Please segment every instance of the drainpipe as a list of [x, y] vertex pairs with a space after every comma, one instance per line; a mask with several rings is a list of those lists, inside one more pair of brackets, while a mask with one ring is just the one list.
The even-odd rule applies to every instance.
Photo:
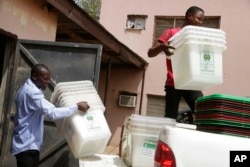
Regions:
[[[108, 94], [109, 90], [108, 92], [109, 88], [109, 83], [110, 79], [111, 67], [112, 63], [111, 59], [109, 59], [107, 73], [106, 81], [105, 86], [104, 101], [104, 106], [108, 106], [106, 104], [107, 102]], [[104, 112], [104, 116], [106, 113], [107, 112]]]
[[146, 67], [144, 66], [143, 70], [142, 79], [141, 93], [140, 103], [139, 110], [139, 115], [141, 115], [142, 111], [141, 112], [142, 108], [142, 105], [144, 92], [144, 88], [145, 78]]

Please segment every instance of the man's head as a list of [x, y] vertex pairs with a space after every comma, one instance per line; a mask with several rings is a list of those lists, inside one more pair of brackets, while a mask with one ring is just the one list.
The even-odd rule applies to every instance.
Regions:
[[51, 77], [51, 73], [47, 66], [46, 66], [42, 64], [36, 64], [36, 66], [35, 64], [31, 70], [31, 79], [35, 84], [37, 87], [43, 90], [45, 90], [50, 82]]
[[199, 7], [195, 6], [191, 6], [186, 12], [185, 17], [185, 25], [190, 25], [201, 26], [204, 19], [204, 12], [205, 14], [204, 10]]

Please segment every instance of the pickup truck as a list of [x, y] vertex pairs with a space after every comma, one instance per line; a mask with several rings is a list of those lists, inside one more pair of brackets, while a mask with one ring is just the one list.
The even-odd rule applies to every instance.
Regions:
[[[230, 166], [230, 151], [250, 151], [250, 138], [235, 136], [199, 131], [196, 125], [191, 125], [180, 123], [173, 126], [168, 125], [164, 126], [160, 133], [159, 138], [156, 149], [154, 161], [155, 167], [241, 167], [239, 166]], [[239, 159], [237, 162], [237, 156], [232, 159], [237, 163], [241, 164], [244, 160]], [[250, 160], [250, 154], [248, 152], [249, 158]], [[248, 162], [248, 166], [243, 167], [250, 167]]]
[[[156, 118], [147, 116], [135, 115], [131, 115], [124, 121], [124, 128], [121, 136], [120, 155], [111, 155], [99, 154], [79, 159], [80, 167], [126, 167], [248, 167], [250, 166], [230, 166], [230, 151], [250, 151], [250, 139], [246, 137], [242, 137], [208, 132], [197, 130], [197, 125], [175, 122], [175, 120], [164, 118]], [[131, 118], [134, 118], [147, 121], [131, 125]], [[244, 162], [244, 156], [239, 158], [239, 163], [241, 163], [241, 159], [242, 157]], [[157, 121], [159, 125], [155, 125]]]
[[[100, 154], [89, 157], [85, 157], [80, 160], [81, 167], [99, 166], [106, 167], [189, 167], [250, 167], [250, 151], [249, 126], [246, 128], [243, 125], [248, 124], [247, 119], [239, 119], [238, 121], [243, 123], [241, 127], [246, 129], [245, 133], [237, 133], [238, 131], [234, 134], [229, 131], [211, 131], [205, 131], [199, 123], [200, 123], [195, 114], [195, 124], [179, 123], [172, 119], [146, 116], [132, 114], [131, 116], [127, 117], [124, 123], [123, 131], [121, 136], [120, 155], [106, 155]], [[236, 102], [232, 103], [238, 108], [243, 107], [242, 111], [246, 111], [249, 109], [246, 106], [250, 103], [250, 99], [246, 98], [238, 98], [237, 101], [243, 102], [242, 105]], [[218, 95], [212, 95], [212, 103], [215, 105], [218, 99], [225, 99], [232, 96]], [[230, 124], [235, 125], [236, 122], [231, 121]], [[229, 106], [226, 104], [223, 109]], [[233, 111], [232, 106], [230, 111]], [[220, 120], [219, 117], [216, 121]]]
[[194, 125], [188, 124], [178, 123], [172, 126], [166, 125], [163, 128], [160, 133], [155, 153], [154, 162], [155, 167], [250, 167], [250, 141], [249, 136], [250, 119], [249, 115], [250, 111], [249, 104], [250, 106], [250, 100], [249, 98], [220, 94], [209, 95], [198, 99], [196, 104], [195, 123]]

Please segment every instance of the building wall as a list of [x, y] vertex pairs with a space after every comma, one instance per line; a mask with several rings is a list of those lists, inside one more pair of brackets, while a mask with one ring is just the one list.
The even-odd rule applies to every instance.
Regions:
[[[115, 146], [119, 144], [123, 123], [125, 121], [126, 117], [132, 114], [139, 114], [140, 102], [142, 94], [141, 91], [141, 87], [142, 83], [141, 78], [143, 77], [143, 73], [141, 70], [135, 69], [112, 68], [111, 72], [108, 74], [108, 71], [103, 69], [100, 72], [99, 84], [98, 88], [98, 92], [106, 107], [105, 114], [106, 119], [110, 128], [112, 135], [111, 139], [109, 144]], [[133, 93], [137, 94], [136, 103], [136, 107], [129, 107], [119, 106], [119, 96], [120, 92], [125, 92]], [[107, 80], [108, 75], [110, 75], [108, 81]], [[106, 81], [109, 83], [106, 85]]]
[[46, 41], [55, 41], [57, 21], [57, 18], [53, 15], [49, 13], [48, 13], [46, 9], [43, 10], [36, 5], [33, 1], [34, 0], [0, 0], [0, 28], [17, 35], [19, 39], [41, 40]]
[[[119, 40], [148, 61], [149, 65], [146, 71], [144, 89], [141, 93], [143, 94], [142, 103], [141, 114], [145, 116], [147, 107], [147, 94], [165, 96], [164, 85], [166, 77], [165, 55], [162, 54], [154, 58], [148, 58], [147, 53], [148, 49], [152, 46], [154, 29], [154, 20], [155, 16], [184, 16], [186, 9], [194, 5], [204, 8], [206, 16], [221, 16], [221, 24], [220, 28], [225, 31], [227, 39], [227, 50], [223, 54], [223, 84], [202, 91], [206, 95], [217, 93], [221, 93], [242, 96], [250, 96], [250, 88], [249, 90], [250, 80], [249, 75], [250, 71], [248, 49], [249, 45], [248, 40], [250, 37], [250, 22], [247, 21], [250, 14], [250, 1], [248, 0], [233, 1], [223, 0], [212, 0], [208, 1], [194, 0], [185, 1], [181, 0], [146, 0], [135, 0], [131, 1], [125, 0], [102, 0], [100, 19], [100, 23]], [[126, 30], [127, 15], [147, 15], [145, 30]], [[122, 125], [122, 120], [120, 120], [120, 126], [118, 122], [113, 128], [113, 131], [119, 131]], [[111, 144], [115, 144], [119, 139], [117, 135], [114, 135], [111, 141]], [[112, 75], [123, 80], [118, 71]], [[126, 82], [126, 88], [131, 89], [134, 85]], [[139, 113], [139, 109], [137, 106], [135, 113]], [[122, 114], [120, 114], [119, 118], [123, 119]], [[108, 116], [109, 122], [113, 122], [110, 118]], [[108, 93], [112, 96], [112, 91]]]
[[[250, 91], [249, 87], [250, 83], [250, 79], [248, 76], [250, 71], [248, 49], [249, 45], [248, 40], [250, 36], [250, 22], [247, 21], [250, 14], [250, 1], [248, 0], [233, 1], [221, 0], [220, 1], [214, 0], [207, 1], [195, 0], [184, 1], [182, 0], [146, 0], [136, 0], [132, 1], [122, 0], [102, 0], [100, 23], [121, 41], [149, 62], [149, 65], [146, 71], [146, 76], [142, 111], [145, 115], [147, 103], [147, 94], [164, 95], [165, 93], [163, 88], [166, 76], [165, 57], [163, 54], [154, 58], [147, 58], [147, 51], [152, 45], [154, 26], [154, 16], [184, 16], [186, 9], [194, 5], [204, 8], [206, 16], [221, 16], [221, 29], [226, 32], [227, 42], [227, 50], [223, 54], [223, 69], [224, 75], [223, 80], [223, 84], [210, 88], [204, 91], [205, 96], [206, 95], [217, 93], [222, 93], [243, 96], [250, 96]], [[127, 17], [129, 14], [147, 15], [145, 30], [137, 31], [129, 31], [125, 29]]]
[[[119, 143], [122, 124], [127, 116], [136, 113], [146, 114], [147, 100], [147, 94], [156, 95], [164, 95], [165, 93], [163, 88], [166, 76], [165, 56], [161, 55], [155, 58], [147, 58], [147, 51], [152, 45], [154, 26], [154, 16], [183, 16], [187, 8], [193, 5], [199, 6], [203, 8], [207, 16], [221, 16], [221, 27], [227, 34], [227, 49], [223, 54], [224, 83], [220, 85], [204, 91], [205, 95], [216, 93], [224, 93], [243, 96], [249, 96], [250, 92], [248, 88], [250, 81], [248, 74], [250, 70], [247, 51], [250, 26], [250, 22], [247, 21], [250, 14], [250, 0], [231, 1], [223, 0], [212, 0], [208, 1], [194, 0], [185, 1], [181, 0], [136, 0], [132, 1], [124, 0], [102, 0], [100, 23], [119, 40], [149, 62], [146, 72], [144, 89], [142, 91], [143, 73], [133, 69], [112, 69], [107, 95], [105, 99], [106, 79], [107, 75], [106, 71], [100, 71], [99, 91], [103, 100], [105, 100], [107, 108], [105, 114], [113, 135], [110, 143], [116, 145]], [[56, 33], [57, 18], [49, 13], [44, 9], [39, 8], [32, 0], [0, 0], [0, 21], [0, 28], [17, 35], [19, 39], [28, 39], [54, 41]], [[128, 14], [147, 15], [145, 30], [137, 31], [132, 31], [126, 30], [126, 22]], [[137, 94], [137, 104], [136, 108], [128, 108], [118, 106], [118, 99], [119, 91], [129, 91]], [[142, 104], [140, 104], [142, 95]]]

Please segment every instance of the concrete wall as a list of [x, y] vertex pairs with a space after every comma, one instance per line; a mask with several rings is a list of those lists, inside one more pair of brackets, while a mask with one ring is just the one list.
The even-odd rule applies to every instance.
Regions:
[[41, 40], [46, 41], [55, 41], [56, 30], [57, 22], [57, 18], [53, 15], [49, 14], [46, 9], [43, 10], [36, 5], [33, 1], [34, 0], [0, 0], [0, 28], [17, 35], [19, 39]]
[[[195, 5], [205, 9], [205, 16], [221, 16], [221, 29], [226, 32], [227, 42], [227, 50], [223, 54], [223, 60], [224, 80], [223, 84], [208, 89], [204, 91], [205, 95], [216, 93], [223, 93], [242, 96], [250, 96], [250, 89], [249, 91], [250, 80], [249, 75], [250, 71], [248, 49], [249, 46], [248, 41], [250, 37], [250, 23], [248, 20], [250, 13], [250, 1], [248, 0], [231, 1], [225, 0], [211, 0], [207, 1], [199, 0], [191, 0], [187, 1], [179, 0], [135, 0], [131, 1], [125, 0], [102, 0], [101, 16], [100, 21], [101, 24], [121, 41], [149, 62], [149, 65], [146, 72], [146, 77], [143, 102], [143, 107], [142, 112], [146, 112], [147, 94], [164, 95], [164, 89], [163, 88], [166, 76], [165, 58], [164, 54], [155, 58], [147, 58], [147, 50], [151, 47], [154, 27], [154, 16], [184, 16], [186, 9], [191, 6]], [[130, 14], [147, 15], [146, 24], [146, 29], [139, 31], [128, 31], [125, 29], [127, 17]]]

